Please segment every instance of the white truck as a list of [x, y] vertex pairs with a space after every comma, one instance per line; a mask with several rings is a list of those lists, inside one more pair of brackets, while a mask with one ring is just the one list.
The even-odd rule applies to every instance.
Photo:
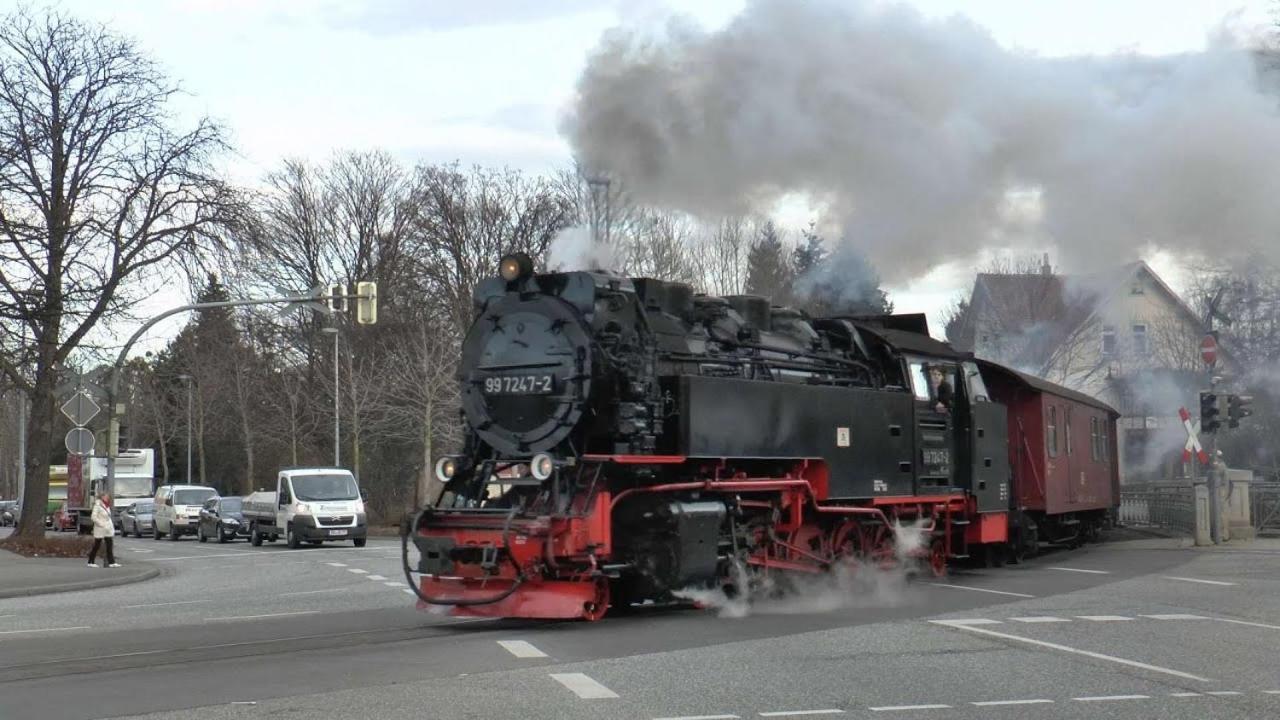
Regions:
[[259, 490], [244, 498], [242, 514], [249, 527], [250, 543], [259, 547], [264, 540], [274, 541], [283, 536], [290, 548], [297, 548], [304, 542], [318, 545], [323, 542], [352, 540], [356, 547], [364, 547], [367, 537], [367, 521], [362, 494], [351, 471], [340, 468], [289, 468], [278, 472], [276, 490]]
[[80, 477], [76, 478], [70, 469], [74, 464], [69, 457], [68, 512], [78, 513], [78, 525], [81, 532], [90, 532], [92, 528], [91, 512], [93, 499], [105, 491], [110, 493], [113, 501], [111, 510], [113, 521], [118, 529], [121, 525], [121, 514], [136, 502], [152, 499], [156, 490], [155, 463], [155, 451], [150, 448], [120, 450], [116, 457], [114, 478], [109, 488], [106, 481], [108, 458], [104, 456], [92, 456], [77, 460]]

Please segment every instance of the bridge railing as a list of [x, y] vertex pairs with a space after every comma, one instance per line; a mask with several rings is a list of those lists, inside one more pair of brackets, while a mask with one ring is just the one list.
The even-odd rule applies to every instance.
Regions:
[[1272, 535], [1280, 534], [1280, 482], [1255, 482], [1250, 484], [1250, 505], [1251, 523], [1255, 531], [1259, 535], [1267, 534]]
[[1138, 526], [1154, 526], [1191, 534], [1196, 530], [1195, 495], [1193, 485], [1189, 484], [1155, 484], [1123, 485], [1120, 489], [1120, 519], [1123, 524]]

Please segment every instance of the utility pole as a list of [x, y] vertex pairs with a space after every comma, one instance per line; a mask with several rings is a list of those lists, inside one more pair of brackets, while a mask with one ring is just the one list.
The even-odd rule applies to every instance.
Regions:
[[334, 467], [340, 467], [340, 387], [339, 364], [339, 331], [336, 325], [323, 328], [322, 332], [332, 334], [334, 342], [333, 347], [334, 381]]
[[185, 477], [187, 484], [192, 484], [192, 382], [192, 376], [185, 374], [177, 376], [185, 383], [187, 392], [186, 445], [186, 473]]

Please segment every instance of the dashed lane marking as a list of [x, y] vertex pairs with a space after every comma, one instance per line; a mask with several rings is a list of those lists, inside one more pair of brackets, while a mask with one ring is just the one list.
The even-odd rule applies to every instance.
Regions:
[[945, 622], [945, 624], [961, 626], [974, 625], [979, 625], [1002, 624], [1001, 621], [997, 620], [982, 618], [972, 618], [970, 619], [958, 619], [943, 621], [933, 621], [936, 622], [941, 623]]
[[1025, 623], [1064, 623], [1071, 622], [1071, 619], [1052, 616], [1028, 616], [1026, 617], [1016, 617], [1010, 618], [1010, 620]]
[[1172, 614], [1149, 614], [1139, 615], [1142, 617], [1159, 620], [1205, 620], [1210, 618], [1200, 615], [1180, 613], [1174, 613]]
[[284, 597], [305, 595], [344, 591], [354, 586], [347, 586], [345, 587], [339, 587], [322, 589], [305, 591], [299, 591], [280, 594], [279, 597]]
[[1130, 621], [1134, 618], [1124, 616], [1114, 615], [1090, 615], [1088, 616], [1076, 616], [1078, 619], [1095, 622], [1109, 622]]
[[943, 709], [950, 709], [951, 705], [941, 704], [922, 704], [918, 705], [909, 705], [889, 706], [869, 707], [869, 710], [876, 712], [902, 711], [924, 710]]
[[128, 550], [131, 552], [143, 554], [155, 552], [150, 549], [134, 549], [132, 548]]
[[543, 658], [548, 656], [545, 653], [538, 649], [529, 642], [521, 640], [500, 640], [496, 643], [518, 658]]
[[1099, 570], [1079, 568], [1063, 567], [1055, 567], [1049, 567], [1046, 569], [1058, 571], [1088, 574], [1099, 574], [1103, 575], [1107, 574], [1111, 574], [1110, 571]]
[[373, 574], [366, 575], [366, 579], [374, 581], [385, 581], [388, 579], [384, 576]]
[[1280, 630], [1280, 625], [1276, 625], [1225, 618], [1211, 618], [1217, 621], [1226, 623], [1243, 625], [1247, 626], [1264, 628], [1267, 629]]
[[51, 632], [83, 630], [90, 629], [90, 626], [75, 626], [73, 627], [43, 628], [37, 629], [0, 631], [0, 635]]
[[1009, 700], [989, 701], [971, 702], [970, 704], [981, 707], [996, 706], [1009, 706], [1022, 705], [1045, 704], [1052, 704], [1054, 701], [1050, 699], [1021, 699], [1019, 700]]
[[327, 562], [326, 565], [333, 567], [340, 568], [348, 566], [344, 563], [336, 562]]
[[171, 557], [159, 557], [149, 560], [149, 562], [161, 562], [213, 558], [255, 558], [261, 560], [263, 555], [257, 552], [234, 552], [232, 553], [211, 553], [199, 555]]
[[400, 588], [402, 583], [393, 581], [384, 582], [385, 586], [393, 588]]
[[945, 620], [931, 620], [932, 623], [951, 627], [965, 631], [1033, 645], [1096, 659], [1201, 682], [1211, 682], [1210, 679], [1179, 671], [1124, 658], [1071, 647], [1064, 645], [1033, 639], [964, 624], [958, 624]]
[[1035, 596], [1029, 594], [980, 588], [969, 586], [957, 585], [946, 583], [928, 583], [932, 586], [977, 592], [1025, 598], [1034, 598]]
[[1133, 694], [1131, 695], [1092, 696], [1075, 697], [1071, 700], [1083, 702], [1099, 702], [1120, 701], [1150, 699], [1149, 695]]
[[718, 715], [679, 716], [662, 718], [656, 718], [653, 720], [738, 720], [739, 716], [731, 714], [722, 714]]
[[1280, 690], [1264, 690], [1263, 693], [1265, 694], [1280, 695]]
[[318, 614], [319, 610], [312, 610], [310, 611], [299, 611], [241, 616], [229, 616], [209, 618], [204, 618], [204, 622], [234, 621], [277, 617], [294, 616], [314, 614]]
[[[583, 673], [554, 673], [549, 676], [582, 699], [610, 699], [619, 697], [615, 692]], [[735, 718], [738, 716], [716, 716], [723, 718]]]
[[1244, 694], [1239, 691], [1206, 691], [1204, 694], [1214, 696], [1236, 696]]
[[416, 596], [416, 592], [411, 588], [406, 588], [402, 591], [412, 596]]
[[1170, 697], [1181, 698], [1199, 697], [1203, 697], [1202, 693], [1194, 692], [1176, 692], [1170, 694]]
[[1163, 579], [1194, 583], [1204, 584], [1218, 586], [1236, 586], [1238, 583], [1232, 582], [1183, 577], [1173, 576], [1163, 576]]
[[155, 603], [122, 606], [122, 609], [144, 608], [168, 606], [192, 604], [204, 603], [211, 602], [211, 600], [188, 600], [186, 601], [178, 601]]
[[840, 709], [817, 709], [815, 710], [801, 710], [761, 712], [757, 714], [761, 717], [791, 717], [806, 716], [825, 715], [844, 714], [845, 711]]
[[359, 574], [363, 575], [368, 573], [368, 571], [362, 569], [356, 568], [347, 568], [348, 572]]

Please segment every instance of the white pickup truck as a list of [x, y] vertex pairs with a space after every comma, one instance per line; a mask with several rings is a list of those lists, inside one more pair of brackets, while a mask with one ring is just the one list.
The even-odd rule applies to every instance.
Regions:
[[351, 471], [339, 468], [290, 468], [278, 472], [277, 487], [274, 491], [260, 490], [244, 498], [242, 516], [249, 525], [249, 537], [253, 545], [260, 546], [264, 539], [275, 540], [283, 536], [290, 548], [297, 548], [304, 542], [318, 545], [322, 542], [352, 540], [356, 547], [364, 547], [367, 536], [367, 521], [362, 494]]

